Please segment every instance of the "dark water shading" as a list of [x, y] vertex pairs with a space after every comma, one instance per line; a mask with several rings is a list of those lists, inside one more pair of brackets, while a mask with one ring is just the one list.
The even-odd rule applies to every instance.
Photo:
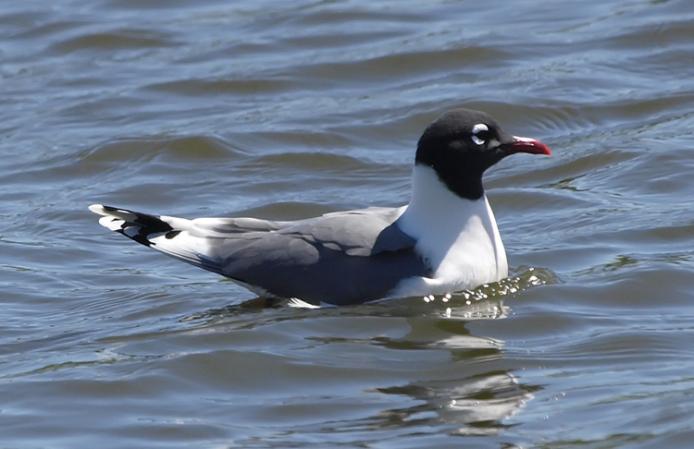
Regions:
[[[361, 448], [689, 448], [694, 437], [693, 319], [694, 195], [694, 12], [689, 1], [472, 2], [310, 1], [291, 2], [116, 0], [39, 2], [33, 0], [0, 4], [0, 448], [142, 447]], [[488, 173], [487, 186], [513, 270], [512, 279], [450, 297], [414, 298], [345, 308], [297, 309], [282, 303], [262, 303], [231, 282], [163, 257], [100, 229], [85, 206], [95, 201], [184, 217], [224, 215], [293, 219], [349, 208], [406, 203], [414, 144], [425, 124], [456, 105], [486, 110], [512, 132], [540, 138], [554, 148], [554, 158], [513, 157]]]

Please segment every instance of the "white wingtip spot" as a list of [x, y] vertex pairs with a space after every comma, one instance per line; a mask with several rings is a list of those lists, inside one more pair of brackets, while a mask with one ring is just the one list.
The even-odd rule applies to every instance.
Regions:
[[107, 215], [103, 207], [103, 205], [99, 204], [93, 204], [89, 206], [88, 205], [89, 210], [94, 213], [98, 215]]
[[126, 224], [124, 220], [116, 218], [109, 216], [105, 216], [99, 219], [99, 224], [108, 229], [113, 231], [117, 231], [121, 230], [123, 225]]

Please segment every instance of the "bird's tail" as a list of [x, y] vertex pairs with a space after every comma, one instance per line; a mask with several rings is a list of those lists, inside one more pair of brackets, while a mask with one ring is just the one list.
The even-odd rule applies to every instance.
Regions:
[[205, 240], [196, 236], [189, 232], [194, 227], [192, 221], [187, 219], [167, 216], [159, 216], [97, 204], [88, 207], [94, 213], [102, 216], [99, 220], [99, 224], [113, 231], [121, 234], [139, 243], [157, 250], [210, 271], [219, 272], [219, 263], [210, 257]]
[[[116, 208], [99, 204], [94, 204], [88, 207], [93, 213], [103, 216], [99, 219], [99, 223], [106, 228], [124, 235], [139, 243], [148, 246], [156, 245], [154, 238], [164, 235], [170, 238], [182, 230], [187, 228], [186, 223], [190, 221], [173, 217], [165, 217], [152, 215], [129, 210]], [[172, 223], [173, 220], [178, 223]]]

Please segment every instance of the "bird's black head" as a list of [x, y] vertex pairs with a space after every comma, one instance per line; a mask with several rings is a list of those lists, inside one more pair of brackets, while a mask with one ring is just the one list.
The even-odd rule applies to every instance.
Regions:
[[521, 152], [551, 155], [551, 151], [545, 144], [533, 139], [517, 137], [503, 131], [493, 118], [483, 112], [464, 109], [457, 109], [446, 113], [427, 127], [419, 140], [415, 163], [433, 168], [442, 182], [452, 191], [461, 197], [473, 200], [481, 198], [484, 192], [482, 184], [482, 176], [485, 170], [510, 154]]

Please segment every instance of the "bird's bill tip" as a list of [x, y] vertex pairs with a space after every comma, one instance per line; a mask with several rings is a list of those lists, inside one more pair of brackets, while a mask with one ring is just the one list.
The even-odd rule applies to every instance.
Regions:
[[536, 139], [524, 137], [513, 136], [513, 141], [508, 146], [508, 150], [510, 154], [522, 152], [524, 153], [539, 154], [550, 156], [552, 155], [552, 151], [547, 145]]

